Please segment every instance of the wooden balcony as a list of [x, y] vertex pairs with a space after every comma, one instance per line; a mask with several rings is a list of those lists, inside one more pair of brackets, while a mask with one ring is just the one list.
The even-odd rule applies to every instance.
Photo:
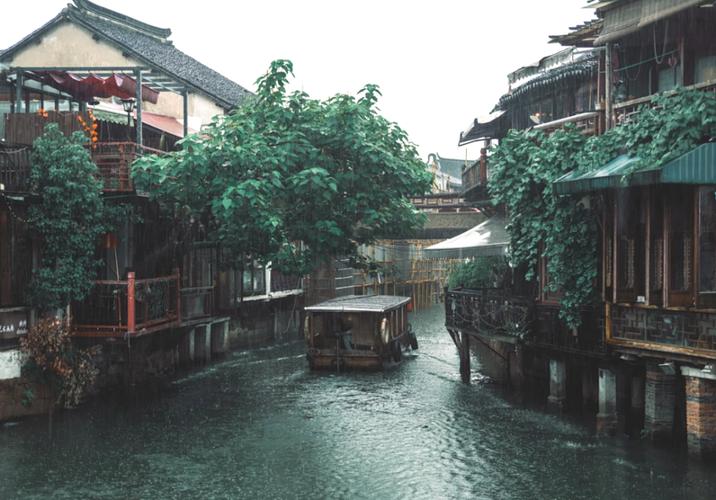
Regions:
[[135, 279], [134, 273], [128, 273], [128, 280], [106, 281], [97, 281], [89, 296], [82, 302], [72, 304], [73, 335], [80, 337], [109, 338], [125, 338], [139, 336], [158, 331], [180, 326], [181, 320], [181, 300], [179, 290], [179, 274], [163, 277], [144, 279]]
[[570, 329], [558, 316], [559, 309], [557, 305], [539, 304], [528, 297], [516, 296], [508, 289], [479, 289], [477, 290], [449, 290], [446, 294], [446, 325], [448, 329], [458, 330], [467, 334], [509, 343], [519, 343], [544, 350], [579, 354], [588, 356], [601, 357], [606, 353], [603, 338], [601, 324], [594, 309], [585, 309], [582, 314], [582, 326], [576, 330]]
[[[140, 156], [147, 154], [163, 154], [162, 151], [138, 145], [131, 142], [99, 142], [90, 147], [90, 153], [92, 160], [98, 167], [99, 175], [103, 182], [103, 191], [108, 192], [133, 192], [134, 188], [131, 176], [131, 164]], [[4, 186], [6, 191], [27, 193], [32, 191], [29, 181], [31, 164], [30, 159], [30, 148], [26, 146], [8, 147], [10, 146], [0, 147], [0, 181]]]
[[464, 201], [472, 203], [489, 202], [489, 194], [487, 190], [488, 174], [487, 158], [483, 158], [463, 170], [462, 175], [462, 185]]
[[[81, 113], [49, 111], [46, 117], [32, 113], [6, 114], [6, 143], [14, 145], [13, 147], [6, 146], [0, 149], [0, 183], [5, 184], [6, 191], [29, 192], [31, 188], [28, 183], [30, 168], [30, 150], [34, 140], [41, 136], [47, 123], [57, 123], [61, 131], [68, 136], [83, 129], [79, 119]], [[165, 152], [130, 142], [111, 142], [101, 141], [88, 146], [92, 160], [98, 166], [100, 178], [104, 181], [104, 192], [133, 192], [134, 188], [131, 178], [131, 165], [140, 156], [147, 154], [161, 154]]]

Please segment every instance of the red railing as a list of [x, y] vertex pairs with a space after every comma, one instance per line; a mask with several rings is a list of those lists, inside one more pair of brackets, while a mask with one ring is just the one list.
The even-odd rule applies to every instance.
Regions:
[[163, 277], [144, 279], [135, 279], [134, 273], [130, 272], [126, 280], [111, 280], [97, 281], [89, 296], [84, 301], [72, 304], [73, 335], [88, 337], [132, 337], [179, 326], [181, 315], [181, 300], [179, 290], [179, 274]]

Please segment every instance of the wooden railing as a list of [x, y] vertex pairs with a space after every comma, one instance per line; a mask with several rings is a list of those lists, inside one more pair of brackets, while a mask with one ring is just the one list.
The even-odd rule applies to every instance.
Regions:
[[164, 154], [164, 152], [131, 142], [99, 142], [91, 146], [91, 155], [93, 162], [97, 165], [100, 176], [104, 183], [104, 192], [130, 192], [134, 189], [131, 177], [131, 165], [138, 157], [147, 154]]
[[459, 330], [474, 335], [515, 343], [519, 342], [543, 349], [597, 356], [606, 354], [601, 325], [594, 308], [585, 308], [582, 313], [582, 325], [576, 330], [569, 328], [558, 316], [559, 310], [558, 306], [535, 303], [530, 297], [516, 296], [508, 289], [478, 289], [474, 290], [447, 290], [445, 300], [447, 329]]
[[410, 198], [411, 203], [418, 209], [433, 209], [456, 208], [467, 206], [463, 194], [455, 192], [457, 193], [445, 193], [431, 194], [420, 196], [414, 196]]
[[[134, 188], [131, 176], [131, 164], [140, 156], [146, 154], [165, 154], [162, 151], [128, 142], [99, 142], [89, 147], [92, 160], [98, 167], [99, 175], [103, 182], [103, 191], [108, 192], [132, 192]], [[30, 148], [25, 146], [0, 148], [0, 181], [5, 187], [5, 191], [28, 192], [33, 188], [29, 185], [30, 167]]]
[[463, 170], [462, 175], [462, 186], [464, 192], [468, 191], [477, 187], [486, 187], [487, 183], [487, 170], [481, 167], [480, 162], [476, 162]]
[[28, 185], [30, 174], [30, 148], [21, 146], [19, 147], [4, 147], [0, 146], [0, 183], [5, 191], [12, 192], [26, 192], [29, 186]]
[[45, 126], [50, 123], [54, 123], [58, 124], [60, 131], [67, 136], [77, 131], [83, 132], [83, 128], [78, 118], [80, 114], [76, 112], [62, 111], [48, 111], [46, 116], [35, 113], [10, 113], [5, 115], [5, 138], [8, 143], [31, 146], [35, 140], [43, 134]]
[[179, 274], [163, 277], [144, 279], [135, 279], [134, 273], [129, 272], [127, 280], [106, 281], [97, 281], [86, 300], [72, 304], [73, 335], [89, 337], [132, 337], [178, 326], [180, 325], [181, 311], [179, 288]]
[[600, 130], [600, 126], [603, 119], [603, 112], [599, 111], [593, 111], [589, 112], [585, 112], [533, 126], [535, 130], [541, 130], [548, 134], [564, 127], [568, 124], [574, 125], [579, 131], [588, 136], [597, 135]]
[[276, 293], [302, 289], [303, 283], [302, 277], [293, 276], [284, 274], [271, 268], [270, 275], [270, 284], [268, 292], [271, 293]]
[[[652, 106], [652, 102], [656, 94], [646, 96], [614, 104], [614, 115], [616, 124], [624, 123], [628, 121], [639, 112], [640, 108]], [[685, 87], [687, 89], [701, 90], [707, 92], [716, 93], [716, 81], [713, 80], [704, 82]]]
[[530, 325], [534, 319], [533, 306], [532, 302], [529, 298], [513, 297], [508, 289], [484, 288], [467, 290], [447, 290], [445, 299], [446, 327], [452, 328], [484, 336], [510, 338], [517, 340], [524, 339], [530, 330]]
[[707, 312], [667, 310], [621, 305], [610, 305], [608, 321], [610, 334], [609, 343], [651, 350], [694, 355], [702, 354], [706, 357], [716, 358], [716, 314]]

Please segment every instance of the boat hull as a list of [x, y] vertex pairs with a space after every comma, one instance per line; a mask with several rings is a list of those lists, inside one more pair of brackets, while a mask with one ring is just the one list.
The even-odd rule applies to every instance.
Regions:
[[371, 351], [358, 352], [354, 351], [340, 351], [337, 357], [335, 350], [310, 350], [307, 354], [309, 366], [312, 370], [329, 370], [333, 371], [342, 370], [360, 370], [377, 371], [398, 364], [391, 359], [385, 359], [376, 353]]

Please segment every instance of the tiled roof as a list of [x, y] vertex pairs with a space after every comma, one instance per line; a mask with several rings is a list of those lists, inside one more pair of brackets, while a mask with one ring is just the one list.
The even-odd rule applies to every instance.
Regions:
[[127, 53], [146, 64], [166, 73], [214, 99], [224, 108], [230, 108], [240, 104], [243, 99], [252, 93], [248, 90], [179, 50], [168, 39], [171, 33], [168, 29], [157, 28], [84, 0], [75, 0], [75, 5], [70, 5], [51, 21], [16, 44], [0, 54], [0, 60], [4, 60], [35, 38], [63, 20], [68, 20], [89, 30], [99, 37], [119, 46]]

